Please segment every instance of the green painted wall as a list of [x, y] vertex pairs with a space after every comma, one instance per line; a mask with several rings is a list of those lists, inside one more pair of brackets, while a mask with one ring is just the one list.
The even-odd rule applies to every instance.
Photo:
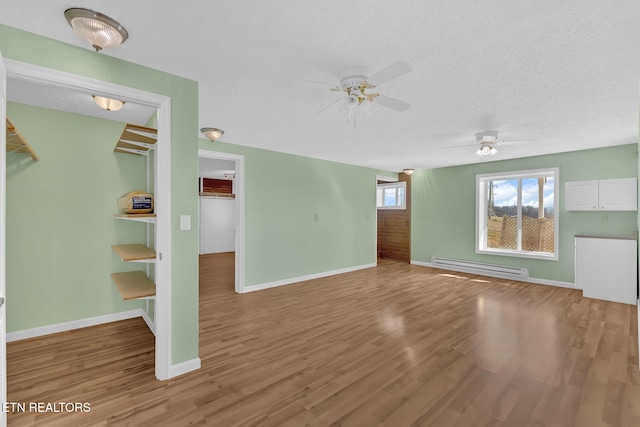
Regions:
[[[172, 350], [171, 362], [175, 364], [198, 357], [198, 240], [197, 229], [179, 231], [179, 215], [184, 214], [197, 218], [198, 212], [197, 190], [194, 186], [198, 176], [198, 144], [196, 134], [198, 126], [198, 86], [197, 82], [110, 57], [108, 53], [96, 53], [89, 48], [85, 49], [69, 45], [0, 24], [0, 51], [4, 57], [49, 68], [172, 97], [172, 151], [171, 172], [172, 212], [171, 216], [172, 230], [171, 246], [172, 250], [172, 334], [171, 338]], [[92, 304], [91, 298], [86, 298], [86, 304]], [[7, 308], [11, 302], [7, 299]]]
[[369, 264], [376, 262], [375, 240], [376, 236], [376, 222], [375, 193], [376, 174], [393, 175], [393, 173], [264, 150], [201, 139], [200, 149], [237, 154], [245, 156], [245, 287], [340, 269]]
[[[554, 281], [574, 283], [574, 235], [582, 233], [609, 234], [633, 234], [637, 229], [635, 212], [568, 212], [564, 210], [564, 182], [571, 181], [632, 177], [638, 176], [638, 144], [627, 145], [512, 160], [498, 161], [455, 167], [416, 171], [412, 177], [412, 215], [411, 246], [412, 261], [431, 262], [431, 256], [438, 256], [529, 268], [529, 277]], [[475, 175], [480, 174], [546, 168], [558, 167], [560, 171], [559, 261], [551, 261], [479, 254], [475, 254]]]
[[122, 301], [110, 277], [110, 273], [143, 269], [143, 264], [121, 262], [110, 248], [112, 244], [140, 243], [146, 241], [145, 224], [112, 219], [112, 214], [118, 213], [115, 200], [130, 190], [146, 188], [146, 160], [142, 156], [114, 153], [113, 148], [124, 127], [122, 123], [12, 103], [7, 103], [7, 115], [40, 157], [40, 161], [34, 162], [28, 154], [7, 154], [7, 302], [7, 330], [11, 332], [118, 312], [142, 307], [141, 301]]

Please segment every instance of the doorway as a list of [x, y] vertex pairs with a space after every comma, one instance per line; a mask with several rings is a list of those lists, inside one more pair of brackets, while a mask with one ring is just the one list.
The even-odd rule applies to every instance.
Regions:
[[[200, 243], [200, 255], [209, 253], [222, 255], [212, 255], [212, 269], [217, 265], [221, 267], [226, 266], [233, 261], [233, 288], [236, 293], [244, 293], [244, 237], [244, 156], [220, 152], [211, 151], [199, 149], [200, 176], [208, 175], [214, 179], [220, 178], [227, 174], [227, 181], [232, 181], [233, 202], [221, 200], [220, 196], [205, 195], [201, 197], [201, 208], [199, 226]], [[226, 212], [221, 212], [218, 208], [220, 214], [214, 223], [208, 220], [212, 218], [202, 218], [202, 207], [220, 208]], [[217, 238], [207, 233], [212, 233], [220, 237], [216, 242], [202, 240], [204, 239]], [[230, 233], [229, 227], [233, 224], [235, 228], [235, 234]], [[230, 261], [230, 250], [233, 246], [233, 259]], [[208, 192], [200, 191], [201, 195]]]
[[411, 236], [411, 176], [400, 172], [397, 178], [392, 177], [378, 176], [376, 181], [377, 191], [377, 259], [385, 259], [409, 263], [411, 259], [410, 250], [411, 244], [410, 240]]

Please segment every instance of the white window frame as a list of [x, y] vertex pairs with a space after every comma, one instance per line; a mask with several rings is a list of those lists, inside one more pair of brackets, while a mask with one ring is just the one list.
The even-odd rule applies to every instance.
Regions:
[[[406, 181], [396, 181], [387, 183], [377, 184], [376, 191], [376, 205], [377, 209], [382, 210], [405, 210], [406, 208], [407, 191], [406, 188]], [[378, 190], [382, 189], [383, 193], [382, 196], [382, 200], [384, 200], [384, 188], [397, 188], [395, 189], [404, 188], [404, 193], [403, 204], [394, 206], [378, 206]], [[398, 198], [396, 189], [396, 203]]]
[[[559, 252], [559, 193], [560, 183], [559, 168], [548, 168], [546, 169], [541, 169], [476, 175], [476, 239], [475, 246], [477, 254], [486, 254], [537, 259], [557, 261]], [[486, 248], [487, 234], [487, 208], [486, 204], [488, 200], [487, 187], [484, 183], [491, 181], [513, 179], [532, 178], [552, 174], [554, 179], [554, 253], [536, 252], [498, 248]], [[518, 190], [518, 215], [521, 216], [522, 208], [522, 189], [520, 184]], [[521, 234], [521, 223], [519, 220], [518, 229], [518, 233]]]

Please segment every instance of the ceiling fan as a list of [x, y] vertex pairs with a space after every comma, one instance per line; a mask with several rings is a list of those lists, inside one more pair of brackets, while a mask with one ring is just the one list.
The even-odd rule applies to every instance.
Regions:
[[484, 131], [475, 134], [476, 142], [475, 144], [470, 144], [448, 147], [445, 148], [455, 148], [472, 146], [478, 148], [475, 153], [479, 157], [484, 158], [494, 156], [498, 151], [495, 147], [499, 145], [514, 142], [532, 141], [532, 139], [508, 140], [510, 141], [498, 140], [499, 131]]
[[336, 103], [341, 104], [347, 111], [347, 122], [353, 122], [355, 127], [356, 116], [358, 112], [363, 113], [368, 112], [372, 104], [378, 104], [397, 111], [404, 111], [411, 107], [409, 103], [377, 93], [370, 92], [371, 90], [384, 83], [408, 73], [412, 71], [411, 66], [404, 62], [397, 62], [373, 74], [365, 67], [351, 67], [340, 74], [340, 80], [338, 85], [330, 90], [343, 93], [345, 96], [332, 103], [329, 107]]

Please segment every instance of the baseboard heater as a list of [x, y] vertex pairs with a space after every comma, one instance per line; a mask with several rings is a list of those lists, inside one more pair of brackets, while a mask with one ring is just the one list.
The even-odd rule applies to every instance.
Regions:
[[431, 263], [433, 267], [488, 276], [518, 280], [528, 279], [529, 275], [528, 269], [524, 268], [490, 264], [468, 261], [443, 258], [439, 257], [431, 257]]

